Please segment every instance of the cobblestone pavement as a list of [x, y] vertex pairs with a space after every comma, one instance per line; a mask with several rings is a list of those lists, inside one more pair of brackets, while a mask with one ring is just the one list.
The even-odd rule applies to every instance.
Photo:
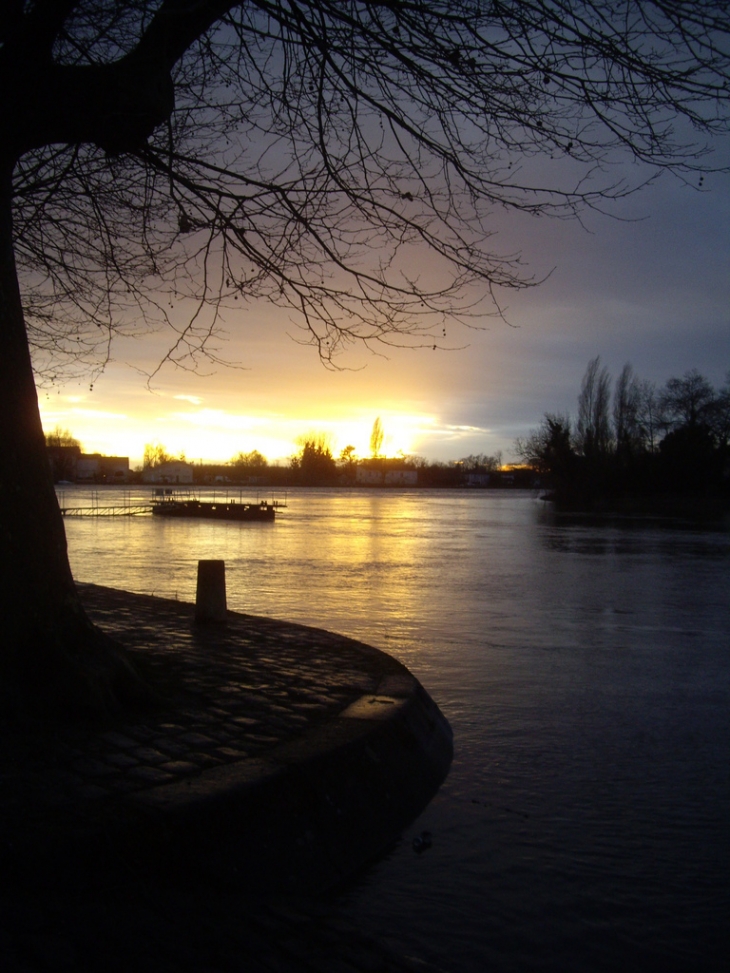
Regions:
[[228, 888], [187, 871], [184, 854], [173, 870], [147, 868], [132, 847], [117, 849], [101, 868], [74, 868], [74, 858], [49, 856], [57, 835], [72, 826], [77, 848], [83, 848], [85, 835], [123, 817], [130, 800], [175, 781], [192, 784], [214, 768], [237, 767], [329, 722], [365, 694], [374, 694], [385, 676], [397, 677], [404, 669], [388, 656], [331, 633], [261, 618], [231, 614], [226, 625], [194, 626], [193, 606], [82, 585], [82, 597], [92, 619], [130, 651], [163, 689], [168, 704], [161, 709], [120, 719], [103, 727], [54, 727], [53, 733], [3, 739], [0, 749], [0, 910], [0, 969], [7, 972], [68, 970], [141, 971], [259, 971], [321, 973], [428, 970], [418, 959], [399, 957], [340, 918], [333, 900], [321, 897], [264, 897], [247, 887]]
[[[384, 669], [398, 670], [384, 653], [364, 654], [358, 644], [323, 631], [261, 618], [231, 614], [226, 626], [196, 626], [192, 624], [194, 610], [192, 605], [81, 585], [86, 608], [93, 621], [144, 662], [146, 673], [154, 682], [164, 685], [172, 703], [158, 712], [119, 719], [102, 732], [81, 726], [54, 729], [53, 740], [43, 740], [43, 748], [16, 764], [15, 794], [26, 815], [30, 797], [42, 808], [47, 802], [64, 805], [135, 791], [197, 775], [202, 769], [256, 756], [336, 715], [364, 693], [375, 692]], [[26, 774], [31, 761], [36, 772]], [[6, 762], [5, 775], [13, 774]]]

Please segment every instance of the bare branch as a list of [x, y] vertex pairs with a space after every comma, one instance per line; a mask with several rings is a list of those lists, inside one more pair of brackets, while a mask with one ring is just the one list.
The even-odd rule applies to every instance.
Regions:
[[190, 368], [201, 354], [217, 356], [216, 335], [240, 304], [263, 299], [287, 310], [328, 364], [353, 340], [383, 349], [395, 344], [450, 346], [443, 333], [454, 321], [477, 327], [487, 313], [501, 314], [500, 291], [537, 283], [516, 253], [500, 252], [494, 239], [504, 212], [574, 218], [587, 208], [603, 211], [665, 170], [697, 185], [704, 173], [727, 168], [713, 148], [728, 131], [730, 20], [726, 4], [663, 0], [644, 4], [599, 0], [412, 0], [397, 3], [329, 0], [127, 0], [46, 0], [9, 9], [0, 22], [0, 144], [13, 155], [16, 251], [37, 367], [69, 354], [81, 365], [110, 359], [113, 335], [169, 328], [172, 337], [164, 360]]

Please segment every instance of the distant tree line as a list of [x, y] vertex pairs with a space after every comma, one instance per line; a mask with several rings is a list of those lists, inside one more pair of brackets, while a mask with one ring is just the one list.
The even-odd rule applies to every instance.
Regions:
[[64, 448], [74, 448], [81, 449], [81, 444], [79, 440], [73, 436], [69, 430], [58, 425], [49, 433], [45, 433], [45, 442], [47, 447]]
[[181, 453], [177, 456], [171, 455], [161, 443], [149, 443], [144, 446], [143, 463], [143, 469], [153, 469], [175, 461], [186, 462], [184, 453]]
[[[359, 457], [353, 444], [345, 446], [338, 456], [334, 453], [330, 435], [326, 432], [310, 431], [297, 440], [298, 452], [290, 457], [288, 465], [273, 465], [257, 450], [238, 454], [225, 464], [196, 464], [194, 470], [195, 481], [202, 483], [224, 482], [272, 486], [319, 486], [352, 485], [358, 482], [358, 469], [363, 468], [383, 472], [414, 470], [418, 472], [418, 485], [434, 487], [459, 487], [464, 485], [468, 474], [480, 474], [485, 478], [483, 484], [493, 486], [516, 485], [514, 475], [502, 477], [502, 457], [500, 453], [494, 455], [474, 454], [452, 462], [430, 462], [421, 456], [400, 454], [394, 457], [386, 457], [381, 453], [384, 437], [383, 425], [379, 416], [374, 422], [370, 440], [370, 456]], [[526, 474], [516, 473], [519, 485], [528, 486]]]
[[[382, 445], [382, 427], [377, 419], [370, 445], [372, 453], [367, 457], [358, 457], [354, 445], [343, 447], [338, 458], [333, 452], [329, 436], [325, 433], [312, 432], [300, 438], [298, 453], [290, 458], [288, 466], [283, 467], [268, 465], [260, 453], [240, 455], [232, 460], [230, 465], [217, 471], [219, 475], [238, 483], [251, 477], [265, 480], [267, 484], [314, 486], [353, 485], [358, 482], [357, 473], [359, 467], [384, 472], [417, 470], [419, 486], [436, 487], [463, 487], [467, 473], [482, 474], [485, 478], [491, 475], [489, 486], [514, 485], [514, 479], [501, 479], [502, 458], [500, 453], [491, 456], [484, 454], [471, 455], [455, 462], [430, 462], [421, 456], [403, 454], [393, 457], [383, 456], [380, 452]], [[256, 463], [251, 461], [252, 456], [258, 457]]]
[[[227, 463], [194, 463], [193, 468], [194, 481], [202, 485], [216, 483], [274, 487], [355, 485], [358, 481], [358, 469], [363, 468], [383, 472], [414, 470], [418, 472], [418, 486], [459, 488], [465, 485], [470, 474], [481, 475], [480, 485], [493, 487], [508, 486], [529, 486], [530, 471], [503, 471], [501, 455], [474, 454], [453, 462], [431, 462], [417, 455], [384, 456], [380, 454], [359, 458], [353, 445], [347, 445], [335, 456], [328, 433], [310, 432], [298, 440], [298, 452], [290, 458], [287, 465], [270, 464], [260, 451], [239, 452]], [[145, 465], [156, 466], [163, 462], [185, 458], [171, 456], [163, 447], [157, 444], [145, 449]]]
[[649, 496], [705, 498], [726, 504], [730, 493], [730, 372], [723, 387], [717, 389], [695, 369], [669, 379], [663, 387], [637, 376], [628, 362], [614, 381], [598, 355], [588, 363], [577, 400], [577, 415], [546, 413], [539, 427], [514, 444], [520, 459], [539, 474], [543, 483], [553, 489], [555, 499], [562, 505], [587, 508]]
[[[421, 456], [400, 454], [392, 458], [381, 454], [383, 435], [382, 424], [378, 418], [374, 424], [369, 457], [358, 457], [355, 447], [351, 445], [342, 448], [338, 458], [333, 452], [331, 438], [326, 432], [309, 432], [297, 441], [298, 450], [285, 465], [273, 464], [259, 451], [239, 452], [227, 462], [192, 463], [194, 483], [208, 485], [219, 483], [274, 487], [352, 485], [358, 482], [358, 468], [364, 468], [383, 472], [414, 470], [418, 472], [418, 486], [457, 487], [466, 485], [470, 475], [482, 478], [478, 485], [495, 487], [504, 486], [530, 486], [526, 471], [503, 470], [501, 453], [490, 455], [480, 453], [449, 462], [430, 462]], [[144, 470], [155, 469], [174, 462], [188, 463], [184, 453], [174, 454], [158, 441], [145, 444], [142, 464], [130, 473], [130, 482], [141, 482]], [[48, 449], [74, 448], [80, 453], [80, 444], [70, 431], [57, 427], [45, 435]], [[70, 466], [56, 479], [74, 479]]]

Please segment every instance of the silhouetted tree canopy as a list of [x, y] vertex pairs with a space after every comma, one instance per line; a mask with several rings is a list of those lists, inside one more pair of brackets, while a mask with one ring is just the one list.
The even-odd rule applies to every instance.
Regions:
[[300, 453], [290, 459], [290, 468], [295, 474], [296, 479], [301, 485], [314, 486], [321, 486], [333, 483], [337, 477], [337, 465], [331, 451], [329, 436], [325, 433], [309, 433], [299, 438]]
[[601, 365], [600, 355], [589, 362], [584, 375], [578, 400], [578, 412], [575, 430], [574, 441], [579, 453], [590, 458], [597, 458], [605, 455], [609, 450], [611, 443], [610, 415], [611, 381], [607, 368]]
[[76, 447], [80, 449], [81, 445], [80, 441], [72, 434], [70, 430], [63, 428], [57, 424], [51, 432], [45, 435], [45, 441], [47, 446], [52, 447]]
[[578, 397], [578, 421], [574, 424], [569, 416], [546, 413], [539, 427], [514, 443], [518, 456], [555, 489], [556, 498], [565, 505], [589, 507], [628, 496], [675, 494], [710, 497], [726, 508], [730, 502], [730, 374], [723, 388], [717, 389], [695, 369], [669, 379], [660, 390], [651, 382], [639, 380], [628, 362], [613, 384], [613, 410], [610, 416], [611, 376], [598, 357], [589, 361]]
[[143, 468], [145, 469], [158, 467], [173, 461], [175, 457], [167, 451], [165, 447], [159, 443], [150, 443], [145, 444], [143, 456]]
[[482, 454], [470, 455], [459, 460], [459, 464], [462, 470], [466, 472], [487, 473], [499, 472], [502, 466], [502, 455], [500, 451], [493, 455]]
[[569, 476], [573, 471], [576, 455], [573, 448], [572, 437], [572, 423], [569, 416], [560, 414], [546, 413], [539, 427], [526, 436], [515, 441], [515, 451], [522, 461], [541, 474], [562, 478]]
[[[190, 365], [200, 352], [219, 354], [211, 340], [224, 310], [261, 297], [290, 311], [327, 362], [353, 338], [371, 343], [442, 343], [446, 320], [475, 321], [499, 297], [493, 288], [525, 286], [531, 278], [516, 254], [501, 252], [493, 235], [505, 210], [568, 215], [585, 206], [603, 207], [661, 169], [671, 169], [694, 184], [718, 163], [706, 152], [715, 133], [727, 130], [729, 13], [726, 3], [665, 2], [416, 0], [408, 3], [254, 0], [245, 4], [211, 0], [38, 0], [5, 6], [0, 25], [0, 128], [6, 164], [12, 165], [16, 250], [35, 365], [51, 377], [68, 356], [84, 364], [107, 360], [113, 334], [170, 325], [169, 361]], [[643, 162], [631, 184], [616, 162]]]
[[715, 404], [716, 394], [710, 382], [694, 368], [681, 377], [670, 378], [662, 392], [660, 400], [660, 408], [663, 424], [667, 429], [675, 430], [684, 426], [695, 427], [702, 424], [707, 425], [711, 423]]
[[240, 452], [234, 456], [230, 462], [230, 465], [254, 472], [264, 471], [268, 466], [268, 461], [265, 456], [255, 449], [246, 453]]

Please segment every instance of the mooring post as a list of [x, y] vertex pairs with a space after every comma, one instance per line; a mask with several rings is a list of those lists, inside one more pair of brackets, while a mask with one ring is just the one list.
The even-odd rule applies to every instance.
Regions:
[[227, 604], [226, 599], [225, 560], [198, 560], [198, 567], [195, 618], [196, 623], [221, 622], [226, 621]]

